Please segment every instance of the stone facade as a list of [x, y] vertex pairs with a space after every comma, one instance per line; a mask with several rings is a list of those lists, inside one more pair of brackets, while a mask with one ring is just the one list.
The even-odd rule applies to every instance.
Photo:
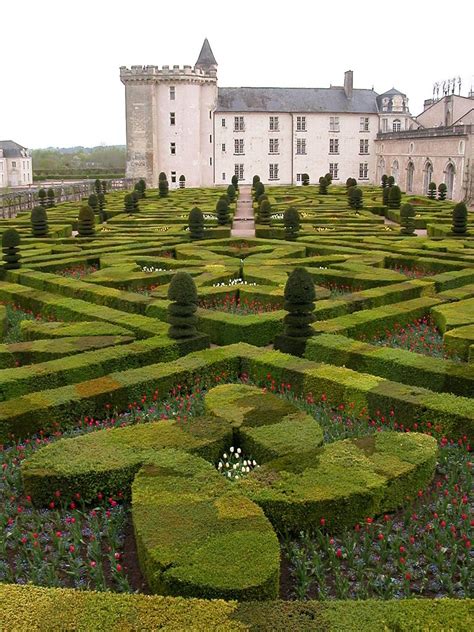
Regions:
[[29, 150], [13, 141], [9, 140], [7, 141], [0, 141], [0, 188], [13, 187], [22, 187], [30, 185], [33, 181], [32, 168], [32, 160]]
[[[121, 67], [120, 77], [125, 86], [127, 138], [127, 178], [146, 178], [150, 186], [156, 186], [160, 171], [166, 172], [171, 187], [190, 186], [228, 185], [235, 173], [243, 184], [251, 183], [253, 175], [258, 174], [264, 183], [299, 184], [303, 173], [308, 173], [313, 184], [324, 173], [332, 172], [335, 183], [353, 177], [363, 183], [378, 183], [384, 172], [395, 176], [402, 189], [407, 187], [407, 172], [413, 193], [422, 193], [426, 177], [422, 172], [432, 168], [437, 183], [447, 180], [450, 194], [455, 198], [466, 197], [465, 175], [472, 149], [472, 135], [456, 133], [435, 136], [421, 131], [439, 119], [441, 104], [436, 103], [415, 120], [409, 112], [407, 96], [394, 88], [380, 95], [372, 90], [353, 88], [353, 71], [346, 71], [343, 85], [326, 88], [217, 88], [217, 63], [206, 39], [194, 67], [143, 66]], [[466, 107], [453, 99], [449, 106], [453, 124], [461, 117], [470, 117]], [[474, 100], [458, 97], [473, 106]]]

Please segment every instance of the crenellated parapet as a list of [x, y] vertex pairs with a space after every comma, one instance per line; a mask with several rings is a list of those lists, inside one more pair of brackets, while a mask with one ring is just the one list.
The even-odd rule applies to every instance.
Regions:
[[170, 66], [166, 65], [161, 66], [149, 65], [134, 65], [129, 68], [124, 66], [120, 67], [120, 78], [122, 83], [137, 82], [149, 82], [153, 83], [164, 82], [182, 82], [217, 83], [217, 71], [213, 68], [209, 68], [205, 70], [188, 65], [181, 66], [177, 65]]

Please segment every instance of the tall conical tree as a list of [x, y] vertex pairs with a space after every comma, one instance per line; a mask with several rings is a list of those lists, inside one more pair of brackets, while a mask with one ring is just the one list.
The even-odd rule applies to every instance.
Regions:
[[100, 179], [96, 179], [94, 183], [94, 190], [96, 195], [98, 196], [102, 191], [102, 187]]
[[48, 206], [47, 205], [47, 199], [46, 201], [47, 195], [46, 191], [44, 188], [40, 188], [38, 192], [38, 200], [40, 205], [44, 207]]
[[88, 204], [95, 214], [99, 211], [98, 200], [98, 196], [94, 193], [89, 195], [88, 200]]
[[312, 276], [303, 268], [297, 268], [289, 275], [284, 292], [285, 301], [284, 308], [288, 313], [284, 319], [284, 333], [276, 337], [274, 344], [275, 349], [298, 356], [303, 356], [307, 341], [314, 333], [311, 324], [315, 319], [314, 313], [316, 293]]
[[47, 199], [46, 206], [47, 208], [51, 208], [55, 207], [55, 192], [53, 188], [49, 188], [47, 191]]
[[189, 214], [188, 222], [190, 235], [190, 239], [194, 241], [196, 240], [200, 240], [204, 238], [204, 219], [202, 211], [196, 207], [191, 210]]
[[467, 232], [467, 221], [468, 213], [466, 204], [464, 202], [460, 202], [454, 206], [452, 214], [452, 232], [456, 235], [465, 235]]
[[270, 203], [267, 199], [263, 199], [260, 204], [259, 208], [258, 219], [259, 224], [267, 225], [271, 225], [271, 207]]
[[219, 225], [225, 225], [229, 223], [229, 219], [230, 215], [229, 210], [229, 206], [226, 198], [222, 197], [218, 201], [216, 205], [217, 220]]
[[4, 267], [5, 270], [19, 269], [21, 266], [20, 262], [21, 256], [19, 253], [20, 237], [19, 233], [14, 228], [9, 228], [4, 231], [2, 235], [2, 244]]
[[416, 214], [414, 206], [406, 202], [406, 204], [402, 205], [400, 209], [400, 227], [401, 225], [400, 233], [407, 236], [415, 234], [415, 216]]
[[396, 185], [392, 185], [394, 186], [389, 187], [388, 202], [388, 206], [392, 209], [396, 209], [400, 208], [401, 200], [401, 189]]
[[30, 218], [31, 222], [32, 234], [35, 237], [46, 237], [48, 233], [47, 213], [45, 208], [41, 206], [37, 206], [32, 209]]
[[94, 212], [90, 206], [85, 205], [80, 208], [78, 219], [78, 235], [81, 237], [91, 237], [95, 235], [95, 216]]
[[196, 286], [192, 277], [187, 272], [177, 272], [172, 278], [168, 290], [168, 299], [173, 302], [169, 304], [168, 309], [169, 336], [174, 339], [180, 340], [194, 337], [197, 333], [196, 327], [198, 320], [195, 314], [197, 310], [198, 297]]
[[124, 212], [128, 214], [133, 214], [135, 210], [135, 205], [133, 197], [131, 193], [129, 193], [125, 195], [124, 200]]
[[285, 229], [285, 240], [294, 240], [298, 237], [300, 226], [300, 216], [296, 208], [290, 207], [284, 211], [283, 221]]

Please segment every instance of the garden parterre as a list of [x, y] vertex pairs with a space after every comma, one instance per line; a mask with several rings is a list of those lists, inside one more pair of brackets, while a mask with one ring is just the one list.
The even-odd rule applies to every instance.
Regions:
[[[243, 606], [245, 600], [289, 598], [462, 597], [467, 619], [472, 616], [469, 518], [469, 450], [474, 436], [472, 303], [474, 276], [474, 239], [450, 236], [450, 204], [425, 200], [417, 205], [416, 226], [437, 237], [401, 237], [395, 224], [401, 218], [383, 207], [379, 189], [364, 189], [365, 207], [357, 213], [348, 208], [344, 189], [331, 186], [329, 196], [318, 195], [315, 187], [269, 189], [273, 217], [271, 226], [257, 226], [255, 238], [230, 237], [230, 226], [218, 226], [215, 210], [219, 190], [177, 190], [165, 198], [150, 190], [134, 215], [123, 212], [123, 193], [107, 193], [107, 221], [89, 238], [76, 237], [78, 207], [70, 202], [48, 210], [49, 237], [32, 238], [27, 214], [5, 223], [21, 233], [22, 268], [3, 272], [0, 287], [3, 340], [0, 351], [0, 434], [4, 443], [3, 510], [1, 581], [127, 592], [143, 588], [129, 579], [124, 558], [131, 541], [124, 535], [133, 523], [139, 563], [148, 591], [164, 594], [231, 599], [212, 615], [205, 602], [189, 601], [187, 608], [244, 629], [264, 623], [264, 604]], [[271, 345], [283, 327], [284, 284], [290, 271], [305, 266], [316, 284], [316, 319], [304, 359], [273, 352]], [[167, 287], [175, 271], [190, 272], [199, 291], [198, 338], [183, 343], [168, 337]], [[310, 601], [300, 610], [294, 605], [274, 605], [273, 629], [284, 629], [290, 620], [309, 630], [325, 621], [337, 630], [333, 611]], [[239, 481], [226, 482], [215, 466], [230, 445], [237, 445], [261, 465]], [[409, 610], [401, 600], [399, 610], [380, 609], [381, 616], [405, 629], [423, 618], [423, 602]], [[298, 241], [285, 242], [281, 213], [290, 205], [299, 209], [303, 223]], [[186, 215], [196, 205], [205, 213], [205, 240], [190, 242]], [[411, 511], [414, 502], [421, 504], [416, 512], [435, 527], [411, 532], [399, 511]], [[258, 402], [263, 393], [250, 384], [281, 392], [275, 403]], [[168, 609], [176, 608], [176, 626], [190, 611], [169, 596]], [[434, 497], [439, 481], [460, 511]], [[418, 567], [401, 549], [415, 536]], [[138, 601], [116, 602], [120, 614], [142, 607]], [[235, 417], [234, 389], [239, 390], [244, 418]], [[104, 437], [130, 437], [106, 448], [99, 442]], [[92, 592], [81, 616], [86, 620], [95, 607]], [[39, 603], [56, 597], [30, 589]], [[280, 577], [278, 533], [286, 565]], [[441, 611], [431, 629], [442, 628], [445, 615]], [[180, 396], [170, 405], [169, 392], [179, 387]], [[54, 560], [53, 571], [45, 571], [45, 560]], [[429, 331], [413, 329], [420, 323], [429, 323]], [[60, 456], [64, 441], [73, 452]], [[97, 454], [106, 477], [98, 476]], [[210, 386], [229, 382], [236, 384], [209, 390]], [[360, 539], [353, 527], [363, 525]]]

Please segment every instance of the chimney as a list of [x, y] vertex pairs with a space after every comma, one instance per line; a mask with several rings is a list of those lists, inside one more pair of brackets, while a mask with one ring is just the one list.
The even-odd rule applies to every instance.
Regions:
[[347, 100], [352, 98], [353, 90], [353, 70], [349, 70], [344, 73], [344, 89]]
[[434, 99], [426, 99], [425, 101], [424, 99], [423, 110], [425, 110], [430, 107], [434, 103]]

